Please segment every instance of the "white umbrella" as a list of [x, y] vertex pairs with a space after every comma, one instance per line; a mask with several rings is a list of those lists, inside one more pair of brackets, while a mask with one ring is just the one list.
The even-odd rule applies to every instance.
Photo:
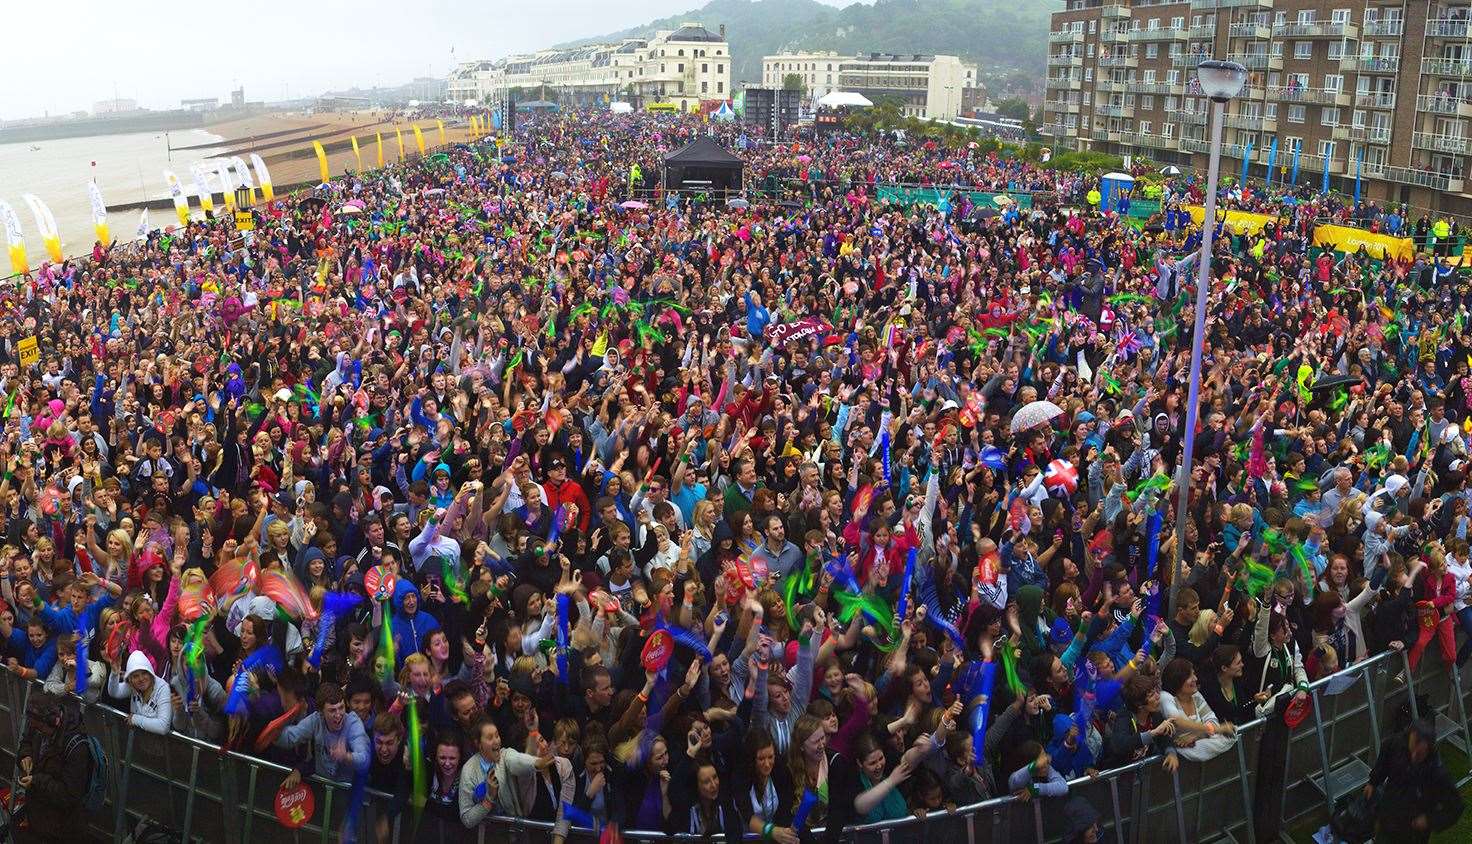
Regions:
[[1004, 207], [1008, 205], [1014, 204], [1015, 201], [1011, 197], [1004, 194], [998, 194], [991, 199], [995, 205], [999, 207]]
[[727, 200], [726, 203], [727, 207], [740, 208], [745, 208], [749, 207], [749, 202], [743, 198], [739, 197], [734, 197]]
[[1062, 415], [1064, 411], [1054, 403], [1044, 400], [1038, 400], [1021, 407], [1013, 416], [1010, 425], [1010, 430], [1013, 434], [1045, 425], [1055, 418]]
[[1182, 171], [1177, 167], [1173, 165], [1169, 165], [1161, 169], [1160, 173], [1163, 175], [1172, 176], [1176, 176], [1180, 175]]

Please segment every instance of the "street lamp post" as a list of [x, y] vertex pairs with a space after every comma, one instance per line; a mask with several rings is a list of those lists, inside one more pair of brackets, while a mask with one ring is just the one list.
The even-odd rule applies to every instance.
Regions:
[[1186, 420], [1181, 464], [1177, 480], [1176, 555], [1170, 590], [1170, 612], [1174, 614], [1185, 563], [1186, 533], [1194, 442], [1199, 414], [1199, 399], [1206, 313], [1210, 286], [1211, 261], [1216, 223], [1216, 200], [1224, 119], [1227, 102], [1242, 91], [1248, 73], [1244, 66], [1234, 62], [1207, 60], [1198, 65], [1198, 80], [1204, 94], [1211, 99], [1211, 141], [1204, 213], [1202, 224], [1202, 251], [1197, 282]]

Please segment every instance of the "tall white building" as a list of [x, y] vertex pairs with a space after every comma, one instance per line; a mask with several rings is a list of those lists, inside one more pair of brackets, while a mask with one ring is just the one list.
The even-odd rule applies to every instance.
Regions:
[[902, 99], [904, 114], [921, 118], [950, 119], [961, 114], [963, 90], [979, 87], [977, 66], [952, 55], [895, 54], [872, 53], [846, 56], [830, 52], [786, 52], [763, 57], [763, 86], [780, 88], [789, 75], [799, 75], [810, 98], [818, 99], [835, 90], [860, 93], [872, 100], [882, 97]]
[[801, 79], [808, 96], [813, 99], [819, 99], [838, 88], [839, 64], [852, 58], [830, 51], [826, 52], [800, 52], [782, 53], [763, 57], [762, 86], [769, 88], [782, 88], [787, 77], [795, 75]]
[[518, 90], [518, 100], [545, 99], [565, 105], [599, 104], [613, 100], [633, 100], [645, 107], [658, 104], [672, 105], [681, 111], [695, 111], [703, 101], [730, 99], [732, 93], [730, 83], [731, 57], [723, 26], [715, 33], [696, 23], [685, 23], [675, 30], [660, 31], [651, 39], [633, 39], [516, 55], [492, 62], [464, 62], [451, 74], [449, 96], [458, 100], [474, 99], [484, 103], [497, 100], [507, 91]]

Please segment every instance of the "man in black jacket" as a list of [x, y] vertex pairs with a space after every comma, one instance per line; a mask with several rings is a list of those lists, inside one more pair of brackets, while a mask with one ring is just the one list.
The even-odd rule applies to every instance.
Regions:
[[1397, 840], [1428, 842], [1432, 833], [1450, 828], [1463, 812], [1463, 801], [1436, 751], [1435, 725], [1423, 719], [1416, 719], [1403, 735], [1392, 736], [1383, 743], [1365, 790], [1366, 797], [1373, 799], [1378, 795], [1377, 828], [1381, 833], [1395, 836]]
[[35, 839], [45, 841], [75, 841], [85, 838], [87, 816], [81, 809], [94, 773], [92, 755], [82, 731], [81, 717], [75, 702], [42, 692], [34, 692], [27, 708], [27, 729], [19, 750], [20, 786], [26, 789], [28, 826]]

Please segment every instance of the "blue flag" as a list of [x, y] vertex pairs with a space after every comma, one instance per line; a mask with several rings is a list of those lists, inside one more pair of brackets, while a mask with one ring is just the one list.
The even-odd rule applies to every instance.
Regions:
[[1249, 174], [1249, 167], [1252, 157], [1253, 147], [1253, 143], [1250, 139], [1245, 148], [1242, 165], [1242, 169], [1240, 181], [1241, 185], [1245, 186], [1247, 182]]
[[1298, 180], [1300, 164], [1300, 159], [1302, 147], [1302, 140], [1300, 139], [1295, 145], [1290, 179], [1290, 183], [1296, 186]]
[[1364, 155], [1364, 147], [1360, 146], [1356, 161], [1354, 195], [1353, 200], [1357, 205], [1360, 201], [1361, 189], [1361, 181], [1362, 167]]
[[1274, 136], [1271, 142], [1267, 163], [1267, 170], [1266, 181], [1268, 186], [1271, 186], [1273, 173], [1273, 169], [1276, 163], [1278, 147], [1278, 138]]
[[1330, 142], [1325, 152], [1321, 189], [1321, 194], [1326, 195], [1329, 193], [1329, 185], [1330, 171], [1334, 150], [1334, 143]]

